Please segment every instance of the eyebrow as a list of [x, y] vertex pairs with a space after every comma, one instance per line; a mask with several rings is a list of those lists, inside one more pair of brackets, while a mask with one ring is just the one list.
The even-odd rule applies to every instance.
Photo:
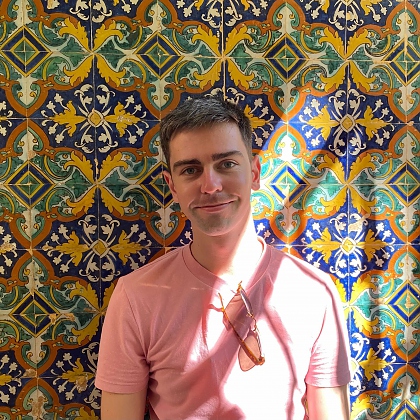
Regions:
[[[232, 150], [226, 152], [216, 153], [211, 156], [213, 162], [233, 156], [238, 155], [243, 156], [242, 152], [238, 150]], [[197, 159], [184, 159], [186, 160], [181, 160], [177, 161], [173, 164], [173, 168], [174, 170], [179, 167], [189, 165], [199, 165], [202, 163]]]

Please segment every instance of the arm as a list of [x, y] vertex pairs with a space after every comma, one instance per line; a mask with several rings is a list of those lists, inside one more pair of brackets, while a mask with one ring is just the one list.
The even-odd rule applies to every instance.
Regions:
[[317, 387], [307, 384], [307, 397], [309, 416], [309, 420], [350, 420], [348, 394], [347, 385], [337, 387], [325, 388]]
[[144, 420], [147, 388], [139, 392], [131, 394], [119, 394], [102, 391], [101, 408], [101, 420]]

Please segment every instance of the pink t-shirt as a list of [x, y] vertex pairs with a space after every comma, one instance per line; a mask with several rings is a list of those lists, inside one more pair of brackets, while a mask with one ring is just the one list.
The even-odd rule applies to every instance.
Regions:
[[233, 331], [225, 326], [218, 292], [222, 295], [225, 306], [236, 293], [227, 284], [198, 264], [187, 246], [172, 252], [120, 279], [112, 297], [105, 320], [100, 346], [96, 385], [100, 389], [115, 393], [134, 393], [147, 387], [152, 419], [168, 420], [187, 419], [249, 420], [264, 419], [303, 420], [305, 416], [304, 403], [307, 383], [318, 387], [332, 387], [347, 384], [350, 380], [347, 332], [337, 291], [329, 276], [300, 260], [266, 245], [259, 264], [245, 288], [257, 320], [265, 363], [242, 372], [238, 360], [239, 343]]

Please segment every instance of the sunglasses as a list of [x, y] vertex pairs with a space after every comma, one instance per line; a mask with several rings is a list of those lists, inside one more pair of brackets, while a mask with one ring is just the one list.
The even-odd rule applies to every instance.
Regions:
[[247, 317], [251, 318], [251, 324], [249, 332], [245, 339], [243, 339], [236, 329], [234, 324], [235, 320], [234, 314], [235, 310], [232, 309], [232, 305], [229, 309], [229, 303], [225, 308], [221, 294], [219, 292], [219, 296], [222, 307], [221, 309], [226, 320], [234, 332], [239, 342], [240, 346], [238, 357], [240, 366], [243, 371], [247, 371], [256, 365], [261, 365], [265, 363], [265, 358], [262, 352], [260, 339], [256, 321], [250, 300], [239, 282], [236, 294], [240, 296], [247, 313]]

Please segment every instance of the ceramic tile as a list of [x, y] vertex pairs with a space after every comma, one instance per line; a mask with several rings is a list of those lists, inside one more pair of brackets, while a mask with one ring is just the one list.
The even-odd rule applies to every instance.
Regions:
[[412, 245], [407, 247], [407, 252], [406, 257], [408, 272], [407, 277], [416, 289], [420, 292], [420, 245]]
[[121, 218], [122, 215], [111, 214], [103, 207], [99, 221], [100, 228], [97, 242], [93, 245], [102, 261], [101, 267], [104, 263], [113, 273], [116, 265], [127, 264], [130, 260], [132, 264], [141, 263], [151, 253], [146, 250], [152, 247], [158, 247], [163, 245], [164, 241], [164, 235], [162, 223], [163, 208], [156, 203], [152, 199], [145, 190], [146, 185], [142, 185], [142, 188], [127, 196], [133, 200], [133, 213]]
[[[224, 66], [224, 62], [220, 59], [223, 41], [220, 29], [222, 15], [217, 16], [212, 13], [215, 9], [219, 10], [222, 6], [219, 2], [215, 2], [209, 7], [189, 1], [175, 3], [169, 2], [159, 3], [160, 11], [162, 18], [161, 22], [162, 28], [158, 36], [159, 60], [158, 64], [160, 83], [159, 89], [155, 92], [156, 100], [160, 109], [164, 114], [168, 106], [176, 106], [182, 98], [182, 93], [187, 92], [191, 94], [201, 94], [221, 87], [222, 83], [218, 83], [222, 78]], [[189, 19], [198, 12], [202, 17], [196, 21]], [[177, 26], [172, 26], [172, 19], [177, 20]], [[207, 13], [207, 19], [203, 18]]]
[[23, 295], [26, 295], [31, 290], [32, 284], [32, 279], [27, 272], [22, 271], [27, 261], [30, 261], [31, 257], [31, 253], [29, 250], [19, 249], [16, 246], [16, 242], [12, 239], [8, 241], [9, 237], [12, 238], [10, 234], [7, 234], [2, 237], [2, 241], [1, 245], [2, 251], [0, 255], [0, 313], [6, 312], [7, 313], [15, 307], [19, 302]]
[[[262, 101], [257, 100], [251, 105], [239, 103], [245, 110], [249, 109], [251, 117], [255, 119], [253, 126], [253, 153], [259, 155], [262, 168], [261, 176], [264, 178], [266, 173], [272, 172], [270, 163], [272, 158], [282, 157], [284, 154], [283, 149], [286, 145], [288, 149], [287, 159], [286, 156], [282, 160], [290, 160], [293, 148], [288, 135], [288, 127], [287, 123], [281, 120], [276, 120], [273, 115], [267, 115], [268, 109]], [[266, 115], [268, 119], [263, 119]]]
[[[330, 245], [326, 243], [318, 246], [303, 246], [295, 244], [291, 245], [296, 255], [320, 270], [331, 275], [342, 284], [341, 292], [343, 301], [348, 300], [348, 295], [347, 291], [348, 287], [349, 271], [349, 256], [344, 254], [339, 251], [332, 249], [334, 244]], [[338, 256], [334, 255], [338, 253]]]
[[[385, 380], [392, 379], [392, 374], [395, 370], [391, 365], [398, 364], [402, 366], [406, 366], [408, 352], [407, 345], [404, 340], [407, 336], [407, 327], [405, 323], [398, 314], [398, 307], [391, 305], [384, 305], [380, 304], [371, 306], [367, 305], [351, 305], [349, 315], [349, 324], [351, 359], [353, 369], [356, 373], [355, 377], [365, 382], [371, 381], [372, 389], [379, 385], [383, 384]], [[375, 358], [378, 358], [376, 368], [373, 368]], [[372, 371], [367, 375], [366, 364]], [[374, 359], [367, 363], [362, 361], [370, 358]], [[373, 375], [373, 370], [377, 370], [376, 375]]]
[[[390, 27], [396, 19], [396, 16], [400, 16], [404, 11], [405, 2], [402, 2], [398, 0], [394, 0], [384, 3], [383, 2], [367, 7], [360, 1], [354, 2], [348, 10], [348, 16], [346, 24], [348, 29], [355, 29], [367, 24], [377, 25], [379, 27]], [[405, 29], [404, 22], [399, 22], [401, 30]]]
[[127, 115], [127, 120], [132, 119], [133, 123], [122, 124], [118, 123], [112, 126], [106, 124], [100, 130], [96, 129], [95, 135], [97, 171], [97, 180], [101, 184], [117, 183], [121, 177], [121, 184], [125, 183], [132, 184], [153, 183], [160, 177], [163, 169], [162, 154], [159, 146], [159, 142], [157, 121], [134, 120]]
[[[401, 263], [401, 258], [404, 262], [404, 252], [399, 251], [399, 257], [394, 258], [388, 266], [374, 271], [368, 271], [365, 269], [357, 276], [353, 276], [349, 285], [349, 303], [353, 305], [373, 307], [383, 304], [394, 304], [408, 291], [407, 279], [403, 272], [400, 271], [400, 266], [396, 267], [394, 266]], [[407, 323], [409, 312], [404, 319]]]
[[[238, 3], [231, 2], [225, 3], [224, 14], [224, 18], [225, 32], [230, 32], [231, 28], [239, 26], [242, 24], [248, 25], [249, 21], [261, 29], [270, 26], [277, 28], [283, 26], [283, 19], [285, 4], [285, 2], [280, 2], [272, 3], [261, 0], [253, 1], [245, 0], [244, 2]], [[263, 24], [270, 21], [271, 25], [265, 25]]]
[[[363, 157], [370, 155], [376, 160], [376, 164], [386, 165], [397, 161], [398, 155], [401, 151], [400, 144], [396, 142], [398, 136], [402, 136], [404, 133], [405, 125], [401, 123], [399, 119], [394, 116], [390, 116], [391, 111], [385, 100], [372, 96], [368, 96], [354, 89], [349, 96], [348, 101], [348, 111], [341, 121], [341, 126], [349, 133], [347, 151], [350, 166]], [[393, 150], [394, 154], [388, 158], [387, 151], [389, 149]]]
[[[4, 83], [0, 85], [0, 126], [1, 136], [5, 138], [2, 140], [5, 144], [16, 126], [20, 124], [25, 117], [26, 113], [26, 109], [23, 107], [17, 107], [12, 105], [13, 99], [14, 94], [19, 94], [18, 89], [16, 89], [16, 84]], [[0, 76], [4, 76], [1, 74], [0, 72]]]
[[[370, 339], [366, 341], [366, 349], [371, 349], [377, 347], [377, 351], [382, 350], [387, 357], [381, 357], [393, 363], [395, 362], [400, 363], [406, 362], [409, 358], [414, 356], [417, 349], [413, 342], [411, 329], [404, 320], [405, 316], [400, 305], [395, 305], [355, 306], [351, 305], [351, 312], [352, 318], [358, 327], [360, 333], [353, 333], [352, 336], [357, 337], [359, 341], [361, 337], [366, 335]], [[407, 341], [409, 338], [411, 342]]]
[[[343, 95], [339, 94], [329, 99], [325, 98], [313, 98], [302, 108], [299, 116], [294, 117], [289, 121], [289, 125], [299, 132], [304, 142], [306, 142], [307, 148], [310, 152], [322, 150], [330, 153], [330, 160], [341, 160], [343, 168], [346, 169], [345, 160], [347, 153], [347, 145], [352, 135], [345, 128], [342, 124], [347, 115], [339, 109], [345, 108], [346, 100], [346, 94], [342, 91]], [[309, 96], [305, 99], [309, 101]]]
[[138, 7], [138, 4], [132, 1], [122, 0], [109, 4], [100, 0], [93, 0], [91, 3], [91, 19], [92, 27], [98, 31], [98, 28], [109, 27], [113, 20], [119, 22], [117, 23], [123, 22], [128, 26], [130, 21], [134, 23], [138, 19], [140, 22], [144, 20], [146, 24], [144, 25], [145, 27], [149, 26], [157, 8], [157, 0], [146, 1], [142, 2], [142, 7]]
[[189, 22], [201, 22], [203, 26], [207, 26], [213, 30], [219, 30], [222, 24], [222, 20], [224, 16], [223, 2], [217, 0], [208, 5], [201, 3], [197, 4], [192, 0], [187, 0], [175, 3], [168, 0], [164, 0], [159, 5], [165, 16], [164, 22], [168, 23], [173, 19], [177, 21], [188, 23]]
[[[160, 116], [162, 118], [181, 103], [190, 98], [199, 97], [203, 95], [217, 95], [224, 94], [225, 90], [224, 83], [225, 66], [225, 61], [220, 59], [216, 60], [213, 66], [204, 69], [200, 66], [195, 64], [193, 59], [187, 58], [181, 63], [179, 68], [174, 69], [165, 77], [160, 80], [158, 95], [156, 102], [159, 106], [161, 111]], [[195, 70], [190, 72], [190, 68]]]
[[[27, 42], [25, 46], [26, 57], [25, 61], [25, 72], [28, 74], [39, 71], [39, 67], [43, 63], [49, 65], [48, 59], [58, 53], [63, 61], [69, 66], [82, 63], [84, 60], [89, 59], [89, 52], [91, 45], [91, 34], [90, 9], [86, 8], [82, 12], [79, 4], [71, 10], [75, 12], [79, 9], [79, 17], [74, 13], [72, 17], [67, 19], [63, 14], [57, 13], [50, 14], [41, 8], [32, 8], [29, 12], [24, 24], [22, 27], [24, 38]], [[71, 67], [67, 67], [62, 74], [67, 75], [66, 71], [71, 72]]]
[[119, 254], [113, 253], [111, 249], [104, 258], [101, 259], [101, 286], [102, 302], [106, 299], [106, 295], [108, 289], [113, 281], [136, 270], [146, 264], [152, 261], [163, 254], [163, 247], [144, 247], [136, 243], [132, 243], [130, 251], [125, 251], [124, 255], [122, 249]]
[[[230, 79], [230, 75], [227, 75], [226, 88], [226, 97], [231, 101], [239, 105], [251, 119], [254, 136], [253, 147], [257, 150], [261, 149], [271, 136], [282, 127], [284, 128], [285, 124], [280, 118], [284, 115], [279, 107], [279, 103], [275, 102], [279, 99], [278, 95], [270, 96], [273, 91], [270, 87], [266, 96], [265, 91], [263, 95], [258, 95], [257, 92], [252, 92], [238, 85]], [[230, 70], [228, 64], [228, 74]]]
[[407, 7], [409, 10], [413, 10], [418, 13], [420, 10], [420, 2], [417, 0], [407, 0], [406, 5], [407, 3]]
[[23, 22], [24, 12], [25, 14], [24, 5], [19, 1], [14, 0], [11, 4], [15, 7], [10, 7], [9, 8], [10, 4], [1, 4], [1, 13], [8, 17], [8, 18], [12, 24], [8, 26], [2, 27], [1, 37], [7, 39], [7, 35], [8, 36], [22, 26]]
[[419, 161], [420, 153], [420, 142], [418, 138], [418, 134], [420, 129], [420, 125], [413, 123], [412, 125], [411, 123], [407, 125], [407, 130], [406, 135], [403, 140], [403, 145], [405, 152], [405, 157], [408, 162], [417, 169], [420, 167]]
[[[114, 134], [116, 138], [121, 137], [124, 131], [134, 134], [138, 131], [144, 134], [153, 129], [159, 114], [155, 107], [151, 107], [150, 100], [146, 97], [155, 95], [157, 79], [148, 78], [143, 82], [149, 85], [141, 89], [136, 90], [134, 86], [129, 87], [121, 86], [118, 88], [111, 88], [100, 75], [95, 74], [94, 78], [95, 82], [95, 92], [86, 92], [84, 100], [88, 101], [92, 101], [89, 106], [89, 120], [97, 131], [97, 136], [101, 135], [105, 130], [116, 131], [117, 126], [119, 136]], [[135, 144], [132, 139], [129, 144]], [[137, 136], [141, 135], [137, 132]]]
[[[352, 415], [361, 417], [374, 414], [377, 419], [384, 420], [389, 419], [391, 414], [394, 419], [406, 419], [404, 411], [406, 406], [405, 402], [400, 390], [407, 382], [408, 378], [406, 374], [406, 366], [397, 364], [392, 366], [390, 380], [383, 381], [382, 378], [376, 379], [376, 374], [373, 380], [379, 381], [379, 386], [371, 386], [369, 383], [369, 391], [361, 392], [356, 398], [356, 393], [368, 384], [360, 381], [356, 383], [354, 390], [352, 388], [350, 395]], [[391, 379], [397, 379], [397, 376], [402, 383], [396, 383]], [[404, 417], [393, 417], [397, 412]]]
[[[108, 228], [112, 225], [119, 226], [122, 220], [126, 220], [125, 224], [129, 230], [138, 229], [142, 231], [146, 229], [149, 231], [144, 239], [152, 242], [145, 244], [145, 246], [155, 245], [158, 243], [163, 243], [162, 239], [165, 235], [160, 231], [161, 226], [160, 221], [163, 215], [163, 210], [167, 196], [167, 190], [163, 182], [161, 174], [161, 169], [153, 167], [148, 176], [149, 180], [148, 183], [136, 182], [129, 182], [122, 177], [120, 178], [121, 182], [115, 184], [110, 181], [99, 184], [101, 198], [100, 209], [101, 215], [100, 224], [104, 226], [102, 235], [108, 234], [112, 236], [113, 229]], [[156, 177], [152, 173], [157, 173]]]
[[[60, 388], [72, 387], [76, 384], [80, 384], [79, 392], [87, 390], [88, 382], [93, 379], [96, 372], [99, 347], [99, 343], [103, 320], [104, 319], [96, 314], [93, 318], [88, 317], [85, 312], [75, 312], [73, 317], [62, 318], [58, 318], [54, 328], [52, 336], [47, 334], [43, 336], [45, 340], [40, 347], [45, 349], [54, 346], [59, 348], [55, 352], [55, 362], [46, 366], [38, 376], [44, 379], [50, 378], [60, 382]], [[71, 333], [67, 336], [59, 335], [65, 333], [72, 326], [72, 330], [75, 334], [72, 341], [70, 339]], [[82, 381], [80, 377], [83, 377], [88, 380]], [[89, 386], [94, 385], [90, 382]], [[84, 345], [80, 345], [83, 341]], [[80, 379], [76, 381], [73, 379]]]
[[[94, 82], [98, 90], [97, 100], [90, 104], [98, 107], [96, 111], [101, 111], [104, 106], [109, 106], [109, 101], [115, 100], [115, 92], [118, 91], [117, 99], [121, 94], [120, 101], [124, 101], [123, 97], [129, 97], [134, 96], [136, 102], [140, 96], [140, 102], [143, 111], [148, 110], [152, 116], [157, 117], [159, 109], [156, 105], [156, 99], [159, 89], [159, 81], [161, 66], [169, 70], [178, 61], [161, 64], [161, 60], [160, 55], [165, 53], [158, 49], [158, 34], [156, 33], [133, 46], [126, 42], [111, 49], [109, 45], [105, 42], [106, 49], [100, 48], [97, 58], [94, 62], [97, 70], [94, 76]], [[114, 38], [112, 28], [109, 34], [111, 40]], [[152, 119], [153, 117], [146, 116], [147, 119]], [[130, 59], [125, 55], [130, 54]], [[131, 33], [131, 37], [136, 36]], [[133, 54], [132, 49], [135, 50]]]
[[[272, 172], [272, 168], [268, 167], [263, 163], [261, 167], [262, 168], [260, 184], [260, 188], [257, 190], [252, 192], [251, 199], [251, 204], [253, 215], [256, 220], [267, 218], [272, 216], [278, 212], [284, 210], [287, 204], [286, 200], [290, 197], [290, 184], [285, 182], [287, 179], [287, 167], [280, 173]], [[282, 175], [284, 179], [277, 180], [276, 178], [280, 178]], [[274, 182], [272, 181], [274, 177]]]
[[[90, 104], [91, 99], [94, 94], [93, 81], [93, 77], [91, 73], [76, 89], [70, 89], [61, 91], [51, 90], [46, 92], [45, 103], [35, 112], [32, 121], [36, 122], [38, 129], [36, 129], [37, 136], [41, 138], [40, 146], [43, 146], [44, 150], [50, 147], [68, 151], [72, 150], [83, 154], [89, 160], [93, 160], [94, 153], [95, 149], [94, 145], [95, 135], [95, 124], [99, 124], [103, 120], [97, 120]], [[42, 130], [42, 134], [38, 132]]]
[[[269, 191], [260, 190], [258, 193], [254, 194], [252, 198], [254, 222], [257, 233], [269, 244], [275, 246], [279, 246], [287, 244], [292, 236], [296, 233], [293, 225], [289, 219], [289, 214], [291, 214], [288, 208], [284, 207], [278, 198], [273, 199]], [[273, 209], [274, 204], [278, 206], [277, 210]]]
[[[367, 134], [375, 134], [375, 131], [390, 130], [393, 124], [404, 123], [412, 120], [417, 113], [415, 103], [409, 98], [408, 91], [405, 80], [405, 69], [397, 65], [393, 62], [371, 61], [354, 61], [353, 66], [350, 70], [351, 76], [351, 81], [354, 88], [353, 94], [351, 98], [355, 110], [361, 111], [360, 122], [367, 130]], [[374, 135], [370, 137], [378, 144], [377, 137]]]
[[178, 203], [172, 202], [165, 207], [164, 212], [164, 217], [162, 221], [162, 227], [165, 237], [165, 247], [177, 247], [189, 244], [193, 239], [193, 235], [190, 222], [181, 211]]
[[72, 276], [81, 277], [94, 282], [99, 282], [99, 256], [97, 252], [98, 230], [98, 205], [99, 194], [93, 186], [85, 195], [78, 199], [63, 195], [66, 198], [56, 202], [54, 206], [45, 214], [39, 217], [40, 221], [45, 229], [37, 239], [36, 250], [43, 259], [43, 270], [48, 278], [48, 273], [59, 278], [63, 276]]
[[25, 393], [25, 389], [34, 385], [36, 385], [36, 379], [28, 379], [24, 378], [26, 379], [21, 379], [10, 382], [1, 387], [0, 392], [3, 404], [0, 407], [0, 415], [7, 419], [26, 414], [28, 411], [22, 406], [23, 400], [23, 394]]
[[[313, 54], [311, 50], [313, 42], [317, 43], [316, 38], [306, 46], [301, 55], [297, 55], [288, 59], [288, 80], [292, 87], [290, 90], [290, 104], [288, 110], [288, 120], [297, 122], [302, 120], [308, 111], [320, 105], [322, 110], [327, 104], [327, 109], [334, 114], [331, 118], [340, 120], [342, 113], [346, 111], [347, 90], [349, 74], [349, 70], [341, 51], [341, 53], [336, 52], [333, 48], [328, 47], [325, 52], [321, 49], [322, 54]], [[297, 115], [304, 111], [301, 117]], [[342, 45], [339, 50], [343, 49]]]
[[407, 138], [405, 143], [406, 153], [406, 163], [404, 177], [401, 181], [407, 193], [407, 221], [408, 241], [414, 244], [420, 244], [420, 238], [420, 185], [419, 177], [420, 169], [420, 146], [417, 135], [419, 126], [415, 124], [414, 126], [409, 128]]
[[[95, 361], [91, 357], [96, 357], [99, 338], [101, 315], [98, 311], [92, 311], [87, 307], [92, 307], [96, 303], [87, 304], [87, 299], [94, 300], [92, 292], [88, 290], [84, 297], [80, 295], [72, 298], [76, 303], [73, 302], [74, 309], [68, 311], [60, 314], [54, 313], [49, 314], [42, 329], [40, 329], [36, 345], [36, 352], [38, 371], [38, 376], [44, 378], [49, 378], [61, 375], [61, 371], [56, 368], [62, 365], [61, 360], [68, 358], [74, 362], [79, 358], [86, 367], [86, 371], [94, 374], [96, 367]], [[75, 289], [80, 294], [83, 288]]]
[[[262, 7], [255, 2], [251, 3], [254, 7], [250, 8], [247, 0], [241, 4], [230, 3], [230, 14], [227, 9], [225, 12], [224, 31], [224, 53], [231, 57], [248, 59], [255, 55], [260, 55], [267, 59], [272, 58], [287, 58], [288, 54], [287, 43], [289, 39], [286, 32], [286, 18], [288, 11], [286, 2], [278, 2], [270, 4], [261, 2]], [[241, 10], [241, 14], [235, 12], [243, 6], [246, 10]]]
[[[410, 208], [408, 212], [408, 217], [410, 221], [410, 233], [408, 238], [409, 242], [410, 243], [414, 245], [419, 245], [420, 243], [420, 219], [418, 210], [415, 210], [413, 213]], [[420, 209], [420, 198], [416, 203], [416, 207]]]
[[337, 33], [338, 37], [345, 40], [346, 30], [346, 18], [347, 6], [345, 2], [341, 1], [337, 2], [335, 8], [331, 3], [311, 2], [304, 5], [289, 0], [287, 3], [290, 10], [290, 24], [292, 28], [296, 27], [301, 19], [302, 21], [312, 29], [309, 31], [313, 33], [315, 28], [323, 30], [329, 30], [332, 34]]
[[20, 313], [19, 308], [6, 315], [0, 314], [0, 341], [1, 359], [0, 357], [1, 372], [8, 375], [11, 381], [16, 380], [15, 386], [20, 381], [24, 379], [29, 379], [36, 376], [37, 370], [37, 365], [35, 356], [31, 350], [35, 350], [35, 342], [36, 332], [33, 323], [33, 316], [29, 313]]
[[[396, 184], [399, 180], [399, 176], [395, 174], [402, 171], [406, 171], [407, 149], [413, 135], [415, 135], [415, 130], [405, 124], [398, 123], [387, 126], [383, 126], [383, 130], [370, 131], [371, 137], [366, 143], [361, 142], [359, 137], [352, 136], [348, 150], [348, 161], [349, 175], [351, 181], [356, 184], [365, 184], [367, 185], [378, 182], [384, 182], [390, 184]], [[370, 121], [374, 122], [374, 118]], [[365, 124], [367, 128], [369, 124]]]
[[357, 177], [365, 184], [353, 184], [350, 190], [351, 198], [351, 225], [350, 229], [357, 235], [363, 231], [366, 233], [370, 230], [369, 236], [372, 240], [382, 238], [383, 242], [398, 244], [402, 244], [407, 242], [408, 227], [407, 220], [408, 214], [406, 204], [406, 196], [399, 185], [378, 183], [365, 178], [363, 173]]
[[[370, 34], [366, 37], [362, 28], [358, 28], [354, 31], [348, 28], [347, 56], [353, 61], [352, 66], [352, 73], [355, 77], [355, 81], [360, 82], [367, 89], [367, 85], [362, 82], [372, 83], [371, 77], [377, 77], [372, 87], [378, 82], [383, 81], [383, 76], [389, 82], [400, 84], [406, 84], [407, 80], [407, 67], [410, 57], [410, 48], [406, 50], [405, 39], [405, 34], [408, 30], [407, 21], [399, 21], [402, 12], [403, 16], [405, 12], [400, 1], [393, 13], [392, 19], [396, 19], [391, 30], [386, 34], [383, 33], [381, 25], [372, 25]], [[386, 69], [390, 64], [392, 72], [387, 72]], [[370, 73], [369, 69], [374, 69]]]
[[67, 0], [69, 1], [56, 0], [52, 1], [48, 0], [41, 0], [38, 2], [40, 7], [36, 8], [34, 7], [30, 8], [28, 14], [34, 21], [36, 17], [39, 18], [48, 15], [54, 18], [62, 18], [57, 21], [50, 19], [56, 24], [51, 26], [59, 27], [58, 23], [63, 19], [62, 14], [70, 16], [76, 21], [80, 22], [80, 25], [86, 27], [90, 27], [90, 23], [92, 19], [90, 7], [82, 2], [78, 2], [77, 0]]
[[[79, 393], [76, 389], [80, 388], [79, 384], [74, 385], [74, 391], [57, 390], [57, 386], [53, 380], [47, 379], [35, 381], [28, 383], [19, 395], [17, 406], [19, 413], [29, 420], [35, 420], [41, 416], [46, 418], [50, 417], [70, 419], [81, 417], [90, 418], [94, 420], [99, 420], [99, 408], [92, 408], [94, 402], [89, 405], [84, 401], [92, 398], [88, 390]], [[71, 373], [69, 373], [71, 380], [75, 380]]]
[[259, 105], [259, 107], [268, 105], [272, 110], [269, 114], [263, 117], [264, 121], [274, 111], [274, 119], [283, 118], [288, 101], [289, 93], [285, 84], [287, 77], [287, 70], [281, 60], [257, 59], [250, 57], [248, 59], [240, 58], [234, 58], [228, 57], [227, 62], [226, 85], [228, 92], [242, 99], [246, 99], [245, 103], [253, 110]]
[[419, 367], [418, 363], [409, 363], [407, 371], [407, 375], [410, 379], [409, 383], [410, 385], [408, 394], [406, 398], [406, 404], [405, 411], [407, 420], [413, 420], [420, 416], [419, 403], [419, 397], [418, 386], [420, 378], [419, 377]]
[[[22, 7], [24, 24], [18, 30], [15, 36], [11, 36], [8, 40], [10, 47], [9, 55], [13, 55], [14, 60], [14, 69], [22, 76], [16, 79], [17, 83], [13, 97], [13, 102], [26, 109], [27, 115], [31, 115], [42, 105], [51, 89], [57, 90], [68, 89], [79, 80], [83, 81], [87, 74], [93, 58], [90, 53], [90, 21], [85, 22], [77, 18], [66, 19], [64, 15], [60, 14], [47, 15], [42, 8], [29, 7], [25, 11]], [[75, 10], [81, 5], [76, 5]]]
[[[32, 235], [33, 247], [37, 246], [44, 239], [47, 234], [44, 226], [50, 226], [58, 220], [63, 221], [74, 221], [76, 217], [82, 216], [84, 211], [87, 213], [93, 213], [97, 204], [97, 194], [96, 187], [90, 182], [91, 178], [90, 172], [92, 168], [89, 163], [85, 166], [80, 161], [77, 156], [64, 153], [63, 154], [57, 153], [58, 160], [62, 159], [58, 165], [52, 165], [57, 170], [62, 182], [48, 184], [44, 184], [46, 190], [39, 193], [32, 202], [31, 214], [33, 222], [32, 231]], [[64, 166], [65, 170], [60, 170]]]
[[416, 315], [410, 318], [410, 323], [407, 329], [407, 337], [405, 337], [408, 349], [408, 358], [409, 362], [414, 363], [419, 363], [420, 359], [420, 344], [417, 332], [419, 325], [420, 320], [418, 314], [418, 299], [413, 299], [412, 297], [412, 302], [407, 302], [412, 304], [417, 305], [417, 308], [411, 308], [416, 310]]

